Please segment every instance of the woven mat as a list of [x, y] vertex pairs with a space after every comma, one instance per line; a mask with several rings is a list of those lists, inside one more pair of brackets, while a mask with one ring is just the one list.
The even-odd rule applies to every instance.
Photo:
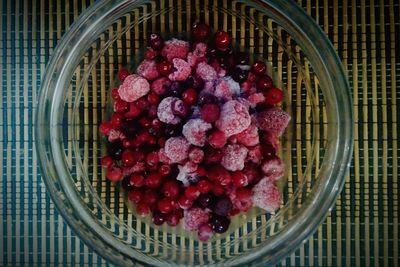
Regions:
[[[399, 223], [398, 134], [397, 116], [400, 110], [397, 104], [400, 94], [395, 90], [400, 84], [400, 23], [399, 2], [394, 0], [380, 1], [315, 1], [297, 1], [315, 19], [328, 35], [337, 50], [347, 71], [353, 94], [355, 121], [355, 145], [354, 156], [344, 189], [333, 210], [315, 234], [282, 264], [289, 266], [362, 266], [366, 265], [385, 266], [399, 266]], [[90, 250], [74, 235], [54, 208], [41, 179], [34, 143], [33, 124], [38, 91], [44, 70], [56, 44], [68, 27], [92, 1], [71, 0], [67, 1], [58, 0], [44, 1], [2, 0], [0, 4], [1, 15], [0, 28], [0, 82], [2, 90], [0, 96], [0, 167], [3, 179], [0, 183], [0, 265], [14, 265], [41, 266], [64, 265], [100, 266], [108, 265], [104, 259]]]

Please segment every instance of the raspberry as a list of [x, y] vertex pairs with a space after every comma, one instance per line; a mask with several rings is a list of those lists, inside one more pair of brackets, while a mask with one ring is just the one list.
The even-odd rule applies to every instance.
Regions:
[[249, 149], [246, 161], [250, 161], [254, 163], [260, 163], [260, 162], [262, 158], [261, 147], [262, 146], [258, 145], [250, 148], [247, 149]]
[[220, 130], [225, 133], [228, 138], [233, 135], [241, 132], [248, 128], [251, 122], [251, 119], [248, 110], [245, 105], [236, 100], [230, 100], [223, 105], [221, 111], [220, 118], [216, 123], [216, 127]]
[[258, 114], [257, 120], [260, 128], [273, 134], [277, 136], [281, 136], [286, 128], [290, 120], [291, 119], [289, 114], [278, 108], [271, 108]]
[[246, 146], [254, 146], [258, 144], [259, 144], [259, 138], [257, 126], [253, 124], [251, 124], [247, 129], [242, 132], [235, 135], [237, 142], [238, 142]]
[[153, 60], [148, 60], [146, 59], [141, 62], [141, 63], [137, 68], [137, 74], [147, 79], [148, 80], [152, 80], [156, 79], [159, 75], [159, 73], [157, 69], [157, 63]]
[[172, 163], [170, 158], [167, 155], [164, 148], [161, 148], [158, 153], [159, 159], [160, 162], [168, 164]]
[[231, 182], [231, 176], [229, 172], [223, 167], [219, 165], [215, 166], [209, 171], [209, 176], [210, 180], [211, 180], [218, 183], [223, 186], [226, 186], [230, 184]]
[[223, 151], [223, 156], [221, 161], [221, 165], [224, 166], [227, 170], [234, 171], [241, 170], [244, 168], [244, 164], [247, 154], [248, 150], [246, 147], [236, 144], [232, 144], [226, 146]]
[[171, 137], [166, 141], [165, 146], [165, 153], [172, 163], [175, 163], [180, 162], [184, 160], [188, 157], [188, 153], [190, 145], [185, 138], [181, 137]]
[[208, 123], [201, 119], [190, 119], [183, 127], [182, 134], [185, 136], [189, 143], [190, 143], [197, 146], [204, 146], [204, 145], [206, 141], [206, 131], [207, 131], [212, 128], [212, 124]]
[[121, 180], [122, 178], [122, 172], [121, 168], [117, 167], [111, 167], [113, 168], [109, 168], [106, 173], [107, 178], [112, 182], [117, 182]]
[[214, 132], [209, 135], [208, 140], [209, 144], [213, 147], [217, 149], [223, 148], [227, 141], [227, 138], [224, 133], [218, 130], [215, 130]]
[[204, 158], [204, 152], [200, 148], [194, 147], [189, 151], [189, 159], [193, 162], [198, 164], [202, 162]]
[[188, 210], [184, 216], [184, 228], [187, 230], [196, 230], [202, 225], [208, 222], [209, 216], [207, 212], [206, 211], [199, 208], [192, 208]]
[[214, 68], [206, 63], [204, 62], [200, 62], [197, 66], [196, 70], [196, 74], [201, 78], [206, 81], [212, 81], [216, 79], [217, 78], [217, 74]]
[[184, 81], [188, 78], [191, 73], [191, 68], [189, 64], [185, 60], [178, 58], [174, 58], [172, 62], [173, 62], [173, 65], [176, 70], [173, 73], [169, 74], [168, 78], [172, 81]]
[[217, 104], [205, 104], [201, 109], [201, 116], [204, 121], [210, 123], [212, 123], [218, 120], [220, 116], [220, 109]]
[[232, 98], [232, 92], [227, 81], [221, 79], [219, 80], [218, 80], [217, 84], [215, 87], [214, 95], [223, 100], [224, 101], [231, 100]]
[[207, 224], [202, 224], [198, 229], [198, 236], [199, 240], [205, 242], [209, 240], [213, 235], [213, 231], [211, 227]]
[[189, 43], [185, 41], [173, 38], [172, 39], [165, 42], [162, 50], [161, 53], [167, 60], [173, 62], [171, 61], [175, 58], [185, 59], [189, 51]]
[[283, 176], [284, 174], [284, 166], [280, 158], [276, 156], [274, 156], [264, 161], [261, 167], [265, 177], [272, 181], [277, 180]]
[[278, 188], [277, 188], [275, 184], [268, 179], [264, 178], [258, 182], [252, 189], [253, 195], [252, 200], [253, 198], [253, 203], [257, 206], [271, 213], [275, 212], [280, 206], [281, 199], [281, 195]]
[[181, 101], [179, 98], [175, 97], [167, 97], [162, 100], [159, 105], [157, 111], [157, 115], [160, 121], [161, 121], [168, 124], [177, 124], [182, 120], [172, 112], [172, 104], [176, 101]]
[[255, 94], [251, 94], [248, 98], [249, 102], [254, 106], [265, 101], [266, 98], [265, 98], [264, 94], [260, 93], [253, 93]]
[[135, 101], [148, 93], [150, 89], [150, 85], [146, 79], [138, 75], [134, 74], [127, 76], [126, 78], [120, 87], [119, 86], [118, 92], [120, 96], [121, 99], [127, 102], [131, 102]]
[[198, 63], [207, 61], [207, 59], [205, 55], [207, 50], [207, 45], [204, 43], [197, 43], [193, 52], [190, 52], [187, 57], [187, 60], [190, 65], [191, 66], [193, 67], [197, 65]]
[[151, 90], [158, 95], [163, 95], [170, 86], [171, 85], [171, 81], [167, 78], [165, 77], [161, 77], [152, 82], [151, 86]]

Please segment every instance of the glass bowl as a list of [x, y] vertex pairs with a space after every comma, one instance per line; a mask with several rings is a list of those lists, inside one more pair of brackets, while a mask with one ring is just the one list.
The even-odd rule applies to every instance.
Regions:
[[[115, 1], [99, 1], [86, 10], [72, 26], [59, 43], [48, 65], [41, 89], [36, 116], [36, 145], [44, 181], [55, 205], [77, 235], [88, 245], [105, 258], [119, 265], [149, 265], [156, 266], [211, 265], [226, 266], [246, 264], [251, 265], [261, 265], [274, 264], [290, 253], [313, 233], [326, 216], [342, 188], [352, 151], [352, 107], [349, 88], [341, 63], [325, 34], [303, 10], [292, 1], [275, 0], [263, 1], [193, 1], [175, 0], [163, 1], [119, 0]], [[209, 242], [203, 243], [178, 231], [172, 233], [165, 227], [154, 227], [128, 210], [119, 190], [105, 179], [105, 173], [98, 161], [106, 151], [98, 130], [99, 123], [106, 118], [109, 89], [115, 84], [117, 70], [122, 66], [140, 61], [147, 37], [151, 32], [172, 33], [187, 32], [195, 20], [205, 21], [213, 28], [228, 31], [238, 45], [245, 48], [255, 56], [264, 58], [272, 64], [285, 93], [285, 107], [292, 115], [291, 126], [283, 140], [283, 152], [286, 168], [286, 183], [283, 189], [284, 201], [279, 211], [273, 216], [252, 212], [242, 216], [234, 229], [226, 235], [217, 236]]]

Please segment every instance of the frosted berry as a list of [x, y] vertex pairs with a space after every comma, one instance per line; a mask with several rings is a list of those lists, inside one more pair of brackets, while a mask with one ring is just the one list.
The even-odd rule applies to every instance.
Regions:
[[123, 68], [119, 70], [118, 73], [118, 77], [121, 82], [125, 82], [124, 81], [130, 74], [128, 70], [124, 68]]
[[198, 229], [198, 236], [199, 240], [205, 242], [209, 240], [213, 235], [214, 234], [212, 229], [210, 225], [208, 224], [202, 224]]
[[189, 108], [186, 103], [185, 103], [181, 100], [179, 99], [172, 102], [172, 110], [173, 114], [183, 118], [187, 116], [189, 112]]
[[180, 220], [180, 216], [178, 212], [173, 212], [167, 215], [167, 224], [170, 226], [176, 226], [178, 225]]

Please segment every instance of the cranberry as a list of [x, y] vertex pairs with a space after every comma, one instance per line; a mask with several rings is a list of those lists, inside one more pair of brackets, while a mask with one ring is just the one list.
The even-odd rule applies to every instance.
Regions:
[[242, 211], [246, 211], [251, 208], [252, 204], [252, 192], [250, 189], [243, 187], [242, 188], [238, 188], [236, 191], [236, 199], [235, 204], [236, 208], [237, 208]]
[[136, 106], [141, 110], [147, 110], [149, 107], [149, 103], [146, 97], [143, 97], [139, 98], [136, 102]]
[[152, 49], [156, 51], [161, 50], [164, 44], [164, 40], [163, 39], [160, 35], [153, 33], [149, 36], [151, 37], [148, 39], [147, 45], [152, 48]]
[[156, 203], [158, 199], [158, 195], [155, 191], [151, 189], [148, 189], [144, 191], [143, 197], [143, 201], [149, 205], [155, 204]]
[[147, 153], [146, 160], [147, 165], [152, 166], [157, 165], [159, 161], [159, 159], [158, 152], [153, 151], [148, 154]]
[[128, 167], [134, 165], [137, 161], [133, 152], [129, 150], [126, 150], [122, 152], [121, 159], [121, 164], [124, 166]]
[[102, 122], [99, 127], [99, 129], [100, 133], [104, 135], [104, 136], [108, 136], [113, 127], [112, 126], [110, 122]]
[[157, 204], [158, 211], [159, 211], [164, 214], [166, 214], [172, 211], [174, 207], [173, 203], [170, 199], [164, 198], [160, 200], [159, 201]]
[[164, 76], [168, 76], [173, 70], [173, 64], [171, 62], [164, 60], [162, 61], [160, 61], [157, 65], [157, 71], [158, 71], [160, 75]]
[[242, 172], [247, 178], [248, 184], [254, 184], [258, 182], [261, 178], [261, 171], [258, 165], [257, 164], [248, 162], [249, 163], [246, 163], [244, 168], [242, 171]]
[[213, 231], [211, 226], [207, 224], [204, 224], [200, 226], [198, 230], [198, 236], [199, 240], [205, 242], [209, 240], [213, 235]]
[[203, 120], [207, 122], [212, 123], [218, 120], [220, 115], [220, 109], [217, 104], [206, 104], [202, 106], [201, 111], [201, 116]]
[[159, 171], [162, 177], [164, 177], [169, 176], [171, 172], [171, 168], [170, 165], [166, 164], [164, 164], [160, 166]]
[[248, 76], [248, 70], [245, 70], [241, 68], [237, 67], [238, 68], [235, 68], [231, 76], [233, 80], [239, 83], [241, 83], [247, 80]]
[[137, 136], [137, 138], [138, 142], [143, 143], [141, 144], [148, 142], [148, 141], [151, 136], [147, 131], [144, 131], [140, 132]]
[[192, 205], [192, 200], [191, 200], [185, 196], [184, 195], [180, 197], [178, 201], [179, 205], [182, 209], [189, 209]]
[[112, 166], [113, 164], [113, 159], [109, 156], [104, 156], [101, 160], [101, 166], [105, 168], [108, 168]]
[[197, 101], [197, 91], [193, 88], [187, 88], [182, 94], [182, 100], [188, 105], [194, 105]]
[[167, 224], [170, 226], [176, 226], [178, 225], [180, 220], [180, 216], [178, 212], [174, 212], [170, 213], [167, 217]]
[[148, 116], [151, 118], [156, 118], [157, 116], [157, 105], [151, 105], [148, 111]]
[[180, 191], [180, 187], [178, 183], [174, 180], [169, 180], [165, 182], [162, 189], [164, 196], [170, 199], [176, 199], [179, 195]]
[[161, 175], [157, 172], [152, 172], [154, 173], [150, 173], [145, 181], [147, 187], [154, 189], [158, 188], [160, 186], [161, 182]]
[[215, 34], [215, 40], [214, 40], [216, 48], [222, 51], [224, 51], [228, 49], [230, 47], [231, 43], [231, 38], [229, 34], [227, 32], [223, 31], [217, 31]]
[[129, 72], [126, 68], [121, 68], [118, 73], [118, 77], [121, 82], [123, 82], [130, 73]]
[[261, 76], [259, 80], [258, 80], [256, 84], [256, 88], [261, 91], [265, 91], [272, 87], [273, 86], [273, 82], [270, 76], [266, 75], [262, 75], [264, 76]]
[[147, 129], [150, 128], [151, 124], [152, 121], [148, 118], [146, 117], [142, 117], [141, 119], [140, 117], [139, 123], [141, 126]]
[[125, 101], [120, 99], [116, 99], [114, 105], [114, 111], [118, 113], [124, 113], [128, 111], [129, 109], [129, 103]]
[[117, 182], [121, 180], [122, 178], [122, 170], [118, 167], [111, 167], [113, 168], [109, 168], [106, 173], [106, 177], [112, 182]]
[[212, 188], [212, 184], [207, 180], [200, 180], [197, 185], [197, 189], [198, 189], [200, 193], [206, 193], [210, 192]]
[[145, 217], [146, 216], [150, 213], [150, 208], [148, 204], [144, 202], [139, 202], [137, 205], [136, 209], [139, 216]]
[[215, 201], [215, 196], [213, 194], [209, 193], [205, 194], [201, 194], [197, 199], [196, 202], [199, 207], [204, 209], [212, 207]]
[[114, 129], [118, 129], [120, 126], [123, 120], [123, 116], [121, 114], [115, 113], [111, 116], [110, 122], [111, 124]]
[[256, 61], [256, 63], [255, 61], [251, 67], [251, 70], [254, 74], [259, 76], [264, 75], [267, 69], [267, 67], [265, 63], [261, 61]]
[[209, 175], [210, 180], [214, 181], [215, 182], [219, 182], [222, 186], [226, 186], [230, 184], [231, 182], [231, 176], [229, 172], [223, 167], [220, 165], [216, 165], [218, 166], [215, 166], [210, 170]]
[[121, 141], [119, 139], [107, 144], [107, 153], [112, 159], [116, 160], [120, 160], [121, 158], [122, 153], [124, 149], [124, 148]]
[[161, 213], [157, 212], [153, 213], [153, 215], [152, 222], [156, 225], [162, 225], [165, 221], [165, 215]]
[[143, 194], [140, 190], [136, 189], [133, 190], [128, 193], [128, 199], [133, 202], [137, 204], [138, 203], [142, 200], [143, 196]]
[[134, 118], [138, 117], [141, 113], [141, 111], [138, 107], [135, 102], [131, 102], [133, 103], [130, 103], [129, 111], [124, 114], [126, 118]]
[[165, 146], [166, 138], [164, 137], [160, 137], [158, 140], [158, 145], [162, 148]]
[[224, 198], [219, 199], [216, 203], [213, 208], [213, 212], [218, 215], [223, 216], [227, 216], [230, 212], [232, 208], [232, 203], [229, 198], [224, 197]]
[[111, 97], [115, 100], [120, 100], [120, 98], [118, 88], [113, 88], [111, 91]]
[[128, 139], [123, 139], [122, 143], [124, 148], [128, 148], [127, 149], [132, 147], [132, 140]]
[[264, 93], [265, 99], [265, 103], [270, 105], [274, 105], [279, 103], [282, 101], [283, 97], [283, 93], [280, 89], [275, 87], [271, 87]]
[[126, 177], [124, 177], [121, 182], [121, 188], [127, 192], [129, 192], [134, 189], [134, 187], [130, 182], [130, 177], [128, 176]]
[[196, 171], [199, 177], [203, 177], [206, 176], [207, 172], [202, 166], [198, 166], [197, 170]]
[[221, 160], [223, 156], [223, 155], [222, 151], [217, 149], [209, 148], [205, 154], [205, 163], [210, 164], [215, 163], [219, 163]]
[[199, 190], [194, 186], [192, 185], [188, 185], [190, 186], [186, 187], [185, 191], [185, 195], [188, 199], [193, 200], [195, 200], [200, 194]]
[[160, 98], [156, 93], [152, 92], [148, 94], [147, 97], [147, 101], [152, 105], [156, 105], [160, 102]]
[[245, 52], [240, 52], [235, 55], [236, 63], [238, 65], [248, 65], [249, 63], [249, 54]]
[[140, 174], [135, 173], [130, 176], [130, 182], [133, 186], [138, 187], [138, 188], [143, 186], [145, 184], [145, 180], [144, 176]]
[[193, 37], [196, 41], [201, 42], [207, 39], [210, 29], [208, 25], [204, 23], [200, 22], [197, 22], [193, 24], [191, 32]]
[[218, 183], [214, 183], [212, 190], [214, 194], [214, 195], [219, 196], [223, 195], [225, 192], [225, 190], [223, 186]]
[[146, 60], [147, 59], [150, 60], [154, 59], [157, 55], [156, 50], [155, 52], [152, 48], [148, 48], [146, 51], [144, 56]]
[[227, 138], [223, 131], [215, 130], [214, 132], [209, 135], [208, 140], [209, 144], [213, 147], [217, 149], [220, 149], [224, 147], [224, 146], [227, 142]]
[[248, 181], [247, 176], [242, 173], [241, 171], [237, 171], [232, 174], [232, 182], [235, 187], [244, 187], [248, 185]]
[[172, 110], [173, 114], [174, 114], [180, 117], [186, 117], [188, 115], [189, 111], [189, 107], [183, 101], [179, 99], [172, 102]]
[[230, 223], [230, 219], [226, 217], [213, 214], [210, 219], [209, 222], [213, 231], [217, 233], [223, 233], [227, 231], [229, 227]]

